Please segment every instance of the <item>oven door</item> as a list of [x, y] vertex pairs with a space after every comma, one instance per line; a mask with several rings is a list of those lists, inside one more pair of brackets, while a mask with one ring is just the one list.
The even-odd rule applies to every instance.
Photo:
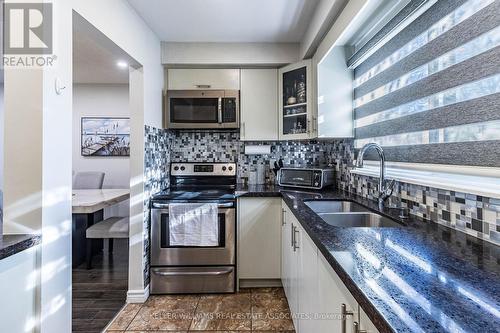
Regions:
[[212, 265], [235, 265], [235, 212], [234, 203], [227, 203], [219, 204], [218, 214], [219, 228], [219, 242], [218, 246], [212, 247], [184, 247], [172, 246], [169, 243], [169, 221], [168, 204], [162, 204], [154, 203], [152, 208], [151, 243], [151, 262], [152, 266], [192, 266], [197, 265], [201, 266]]

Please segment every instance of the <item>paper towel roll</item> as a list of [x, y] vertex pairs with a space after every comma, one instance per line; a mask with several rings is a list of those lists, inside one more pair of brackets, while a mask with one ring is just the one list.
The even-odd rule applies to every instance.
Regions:
[[271, 146], [269, 145], [245, 145], [245, 154], [248, 155], [269, 155], [271, 152]]

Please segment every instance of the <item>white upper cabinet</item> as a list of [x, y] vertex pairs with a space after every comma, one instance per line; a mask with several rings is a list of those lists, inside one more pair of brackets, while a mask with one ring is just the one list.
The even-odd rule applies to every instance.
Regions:
[[320, 60], [317, 66], [317, 111], [316, 126], [318, 138], [345, 138], [354, 136], [353, 127], [353, 89], [352, 85], [353, 79], [353, 75], [351, 70], [347, 68], [346, 61], [346, 49], [341, 46], [331, 48], [327, 54]]
[[241, 69], [241, 79], [240, 106], [241, 112], [240, 139], [246, 141], [274, 141], [278, 140], [278, 117], [277, 113], [278, 103], [278, 74], [277, 69]]
[[305, 60], [279, 69], [279, 140], [297, 140], [306, 139], [314, 137], [313, 118], [314, 115], [313, 110], [313, 89], [312, 82], [314, 82], [312, 75], [312, 60]]
[[205, 90], [215, 89], [213, 90], [240, 90], [240, 69], [167, 69], [167, 90], [196, 90], [198, 89]]

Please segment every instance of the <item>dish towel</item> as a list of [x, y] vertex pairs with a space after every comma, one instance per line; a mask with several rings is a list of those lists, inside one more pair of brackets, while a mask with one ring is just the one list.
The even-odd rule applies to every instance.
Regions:
[[169, 236], [170, 246], [185, 246], [208, 247], [214, 247], [219, 246], [218, 208], [217, 203], [171, 203], [169, 206]]

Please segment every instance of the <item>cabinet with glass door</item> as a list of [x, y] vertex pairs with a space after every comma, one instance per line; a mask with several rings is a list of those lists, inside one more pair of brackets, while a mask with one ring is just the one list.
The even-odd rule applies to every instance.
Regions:
[[312, 88], [311, 84], [312, 80], [311, 60], [304, 60], [304, 61], [287, 66], [279, 70], [279, 140], [292, 140], [309, 139], [313, 134], [312, 121]]

